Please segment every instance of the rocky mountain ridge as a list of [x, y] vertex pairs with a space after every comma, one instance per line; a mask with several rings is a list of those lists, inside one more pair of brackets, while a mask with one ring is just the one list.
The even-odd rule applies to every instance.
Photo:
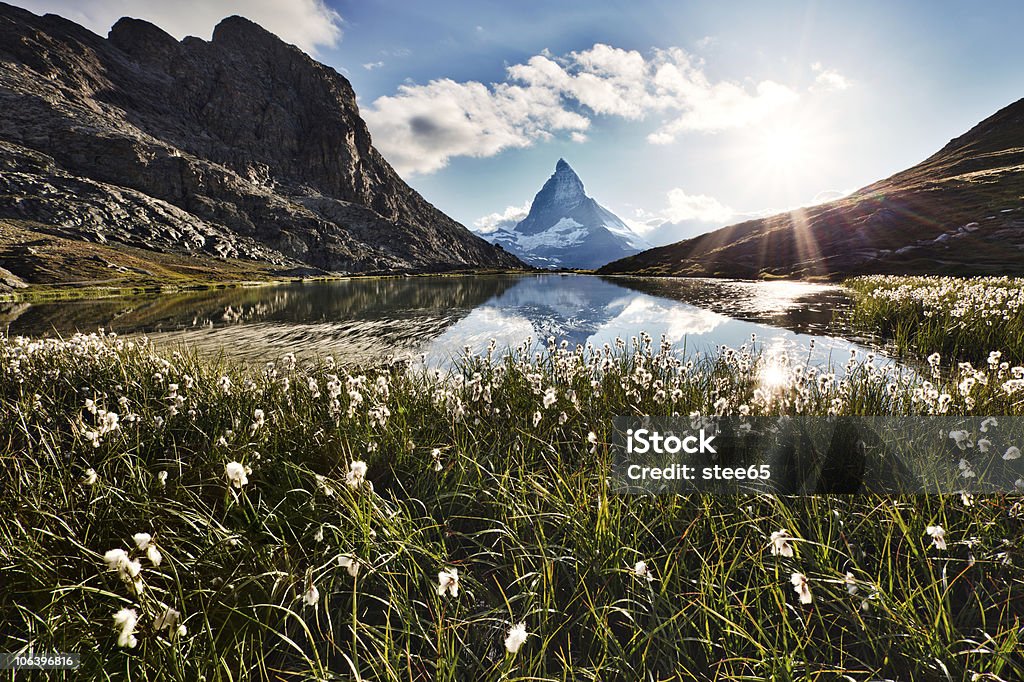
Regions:
[[[374, 148], [348, 80], [241, 16], [226, 18], [217, 26], [210, 41], [189, 37], [179, 41], [150, 23], [125, 17], [116, 23], [106, 39], [56, 15], [40, 16], [0, 2], [0, 219], [27, 221], [49, 235], [101, 244], [118, 244], [165, 253], [193, 254], [197, 261], [235, 259], [258, 262], [273, 268], [353, 272], [434, 271], [471, 268], [514, 268], [522, 265], [439, 211], [405, 183]], [[18, 262], [0, 262], [17, 276]]]

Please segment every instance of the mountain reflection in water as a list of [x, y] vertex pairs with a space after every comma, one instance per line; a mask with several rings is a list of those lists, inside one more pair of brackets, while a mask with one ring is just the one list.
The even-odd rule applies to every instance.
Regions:
[[856, 343], [827, 335], [836, 332], [832, 313], [849, 309], [850, 301], [839, 287], [785, 282], [740, 282], [713, 280], [672, 280], [545, 274], [514, 276], [443, 276], [306, 282], [251, 288], [236, 288], [156, 297], [38, 304], [0, 304], [0, 323], [12, 335], [67, 334], [104, 328], [124, 335], [145, 334], [163, 347], [183, 342], [204, 352], [260, 361], [292, 352], [299, 356], [332, 355], [346, 363], [425, 354], [428, 364], [446, 364], [468, 346], [479, 353], [495, 338], [499, 349], [518, 346], [529, 337], [538, 345], [550, 336], [574, 344], [613, 344], [617, 336], [627, 340], [645, 330], [657, 341], [661, 335], [692, 352], [711, 352], [719, 345], [738, 347], [754, 336], [771, 348], [804, 349], [815, 338], [812, 362], [842, 351], [841, 362]]

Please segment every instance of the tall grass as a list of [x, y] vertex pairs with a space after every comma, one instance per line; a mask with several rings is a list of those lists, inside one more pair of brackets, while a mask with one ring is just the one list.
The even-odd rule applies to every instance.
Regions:
[[[857, 358], [840, 377], [769, 357], [750, 346], [700, 361], [685, 361], [645, 337], [607, 349], [550, 348], [535, 358], [525, 346], [504, 357], [468, 357], [449, 375], [389, 366], [343, 370], [326, 359], [303, 367], [289, 356], [266, 366], [239, 366], [180, 352], [164, 356], [144, 343], [91, 334], [62, 341], [0, 338], [0, 649], [81, 652], [84, 666], [67, 679], [191, 680], [643, 680], [966, 679], [1020, 679], [1024, 577], [1021, 526], [1024, 506], [1015, 496], [945, 497], [612, 496], [607, 442], [613, 414], [927, 414], [939, 404], [920, 382]], [[994, 368], [964, 396], [956, 371], [933, 387], [948, 412], [1020, 414], [1019, 398]], [[103, 554], [121, 547], [141, 562], [142, 594], [104, 564]], [[123, 608], [136, 609], [137, 646], [119, 648], [112, 615]], [[154, 567], [131, 538], [140, 531], [152, 534], [164, 560]], [[794, 556], [773, 555], [769, 536], [783, 527], [793, 535]], [[438, 571], [458, 568], [460, 594], [438, 596]], [[530, 636], [516, 654], [503, 647], [510, 626], [523, 621]], [[180, 611], [187, 634], [156, 627], [168, 607]], [[814, 601], [802, 605], [789, 579], [797, 572], [807, 576]], [[247, 483], [235, 488], [224, 475], [229, 461], [250, 467]], [[765, 386], [765, 363], [781, 363], [787, 381]], [[930, 524], [944, 527], [948, 549], [939, 551], [925, 531]], [[366, 485], [349, 475], [354, 461], [367, 462]], [[344, 554], [360, 561], [355, 578], [337, 560]], [[633, 569], [645, 561], [653, 581]]]
[[855, 293], [856, 302], [852, 319], [856, 327], [892, 341], [898, 350], [906, 354], [921, 357], [934, 353], [945, 357], [978, 363], [986, 360], [992, 351], [999, 351], [1005, 360], [1012, 363], [1024, 363], [1024, 279], [1004, 277], [977, 277], [973, 278], [933, 277], [868, 276], [849, 279], [846, 283]]

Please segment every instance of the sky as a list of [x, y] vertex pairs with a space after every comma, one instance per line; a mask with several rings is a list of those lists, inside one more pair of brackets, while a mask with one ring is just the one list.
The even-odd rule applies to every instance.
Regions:
[[470, 228], [483, 231], [516, 223], [561, 156], [574, 167], [592, 197], [627, 221], [651, 243], [663, 244], [746, 219], [838, 197], [921, 161], [973, 125], [1024, 95], [1023, 4], [1017, 0], [974, 3], [952, 0], [825, 2], [788, 0], [680, 1], [599, 1], [233, 0], [14, 0], [27, 10], [65, 15], [103, 35], [120, 15], [150, 20], [177, 37], [193, 35], [208, 39], [218, 19], [235, 13], [251, 18], [340, 72], [351, 81], [376, 146], [409, 183], [435, 205]]

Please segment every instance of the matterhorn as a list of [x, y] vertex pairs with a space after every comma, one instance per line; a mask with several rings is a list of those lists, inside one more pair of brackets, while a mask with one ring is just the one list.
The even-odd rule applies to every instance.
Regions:
[[535, 267], [593, 269], [618, 259], [652, 248], [617, 216], [586, 195], [582, 180], [564, 159], [558, 159], [553, 176], [548, 179], [534, 199], [528, 215], [511, 229], [499, 229], [483, 236]]

